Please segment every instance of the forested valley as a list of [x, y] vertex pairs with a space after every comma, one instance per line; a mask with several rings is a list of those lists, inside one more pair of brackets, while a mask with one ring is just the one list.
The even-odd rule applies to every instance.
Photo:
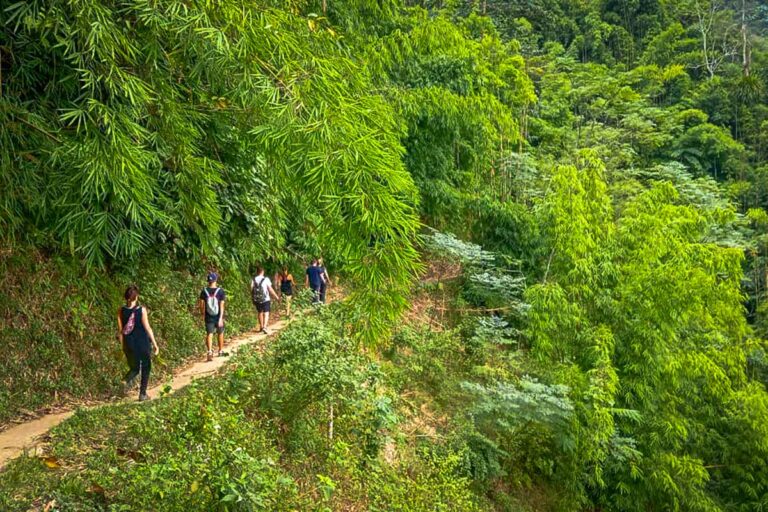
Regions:
[[[29, 0], [0, 2], [0, 338], [0, 431], [50, 410], [78, 409], [34, 447], [0, 468], [0, 511], [761, 511], [768, 505], [768, 4], [752, 0]], [[271, 273], [287, 265], [302, 285], [307, 262], [321, 255], [337, 280], [331, 303], [317, 307], [299, 285], [296, 317], [266, 342], [237, 352], [221, 371], [148, 403], [118, 402], [125, 365], [114, 321], [126, 286], [135, 282], [150, 313], [161, 353], [153, 361], [152, 383], [161, 384], [204, 352], [196, 302], [207, 273], [216, 271], [227, 294], [227, 337], [248, 332], [257, 324], [248, 284], [259, 265]]]

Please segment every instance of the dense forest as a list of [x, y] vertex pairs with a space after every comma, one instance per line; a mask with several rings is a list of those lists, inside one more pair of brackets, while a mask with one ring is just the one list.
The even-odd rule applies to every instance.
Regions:
[[241, 352], [223, 373], [149, 404], [118, 404], [80, 412], [52, 432], [44, 456], [26, 454], [0, 472], [0, 509], [16, 511], [266, 510], [757, 511], [768, 507], [768, 7], [756, 0], [298, 0], [251, 2], [231, 0], [33, 0], [0, 3], [0, 264], [5, 278], [0, 323], [6, 358], [0, 368], [0, 426], [48, 408], [116, 395], [123, 364], [112, 319], [126, 283], [137, 282], [152, 313], [162, 348], [157, 380], [201, 351], [202, 336], [191, 314], [206, 270], [218, 270], [231, 298], [230, 333], [254, 326], [246, 284], [256, 265], [288, 264], [299, 274], [309, 258], [322, 254], [344, 283], [344, 298], [324, 308], [309, 308], [264, 349]]

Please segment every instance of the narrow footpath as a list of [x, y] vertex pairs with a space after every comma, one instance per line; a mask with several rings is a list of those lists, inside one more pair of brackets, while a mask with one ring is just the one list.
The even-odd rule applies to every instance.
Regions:
[[[87, 409], [119, 403], [133, 402], [137, 399], [132, 392], [130, 397], [119, 402], [107, 401], [91, 406], [45, 415], [31, 421], [19, 424], [0, 433], [0, 471], [8, 461], [20, 455], [25, 450], [32, 450], [40, 443], [40, 438], [50, 430], [70, 417], [79, 409]], [[147, 391], [151, 399], [159, 398], [166, 386], [170, 386], [170, 393], [188, 386], [195, 379], [213, 374], [223, 367], [239, 349], [245, 346], [263, 343], [270, 336], [263, 334], [256, 334], [250, 332], [231, 339], [225, 349], [230, 353], [229, 357], [216, 357], [212, 362], [198, 361], [173, 375], [171, 382], [165, 381], [157, 384]], [[279, 320], [270, 327], [273, 335], [281, 330], [288, 322]]]

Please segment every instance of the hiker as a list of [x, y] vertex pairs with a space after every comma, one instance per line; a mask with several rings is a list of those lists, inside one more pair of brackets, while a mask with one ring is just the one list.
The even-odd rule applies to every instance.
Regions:
[[206, 334], [207, 361], [213, 361], [212, 338], [215, 332], [218, 336], [218, 357], [225, 356], [224, 347], [224, 322], [225, 314], [226, 294], [224, 290], [218, 286], [218, 274], [214, 272], [210, 272], [207, 277], [208, 286], [202, 289], [199, 298], [200, 309], [205, 326]]
[[276, 301], [280, 299], [273, 289], [271, 280], [265, 276], [263, 267], [258, 267], [256, 276], [252, 279], [251, 284], [252, 301], [258, 313], [260, 332], [266, 334], [270, 334], [268, 327], [271, 300], [270, 296], [275, 298]]
[[291, 305], [293, 290], [295, 283], [294, 278], [286, 266], [283, 266], [280, 272], [278, 273], [276, 281], [280, 292], [280, 298], [284, 299], [286, 307], [286, 316], [291, 317]]
[[323, 259], [319, 257], [318, 262], [318, 266], [320, 270], [321, 283], [319, 293], [319, 299], [322, 304], [326, 304], [326, 293], [327, 287], [331, 285], [330, 278], [325, 267], [324, 266]]
[[151, 367], [151, 351], [155, 355], [159, 355], [159, 348], [156, 342], [154, 334], [149, 322], [147, 310], [138, 304], [139, 290], [137, 286], [131, 284], [126, 290], [124, 296], [126, 303], [117, 313], [118, 335], [130, 369], [125, 378], [125, 387], [126, 391], [131, 389], [140, 375], [139, 401], [148, 400], [147, 389]]
[[305, 286], [307, 286], [313, 291], [312, 303], [315, 304], [319, 303], [320, 299], [320, 292], [322, 284], [321, 269], [317, 258], [312, 260], [311, 265], [306, 269], [305, 282]]

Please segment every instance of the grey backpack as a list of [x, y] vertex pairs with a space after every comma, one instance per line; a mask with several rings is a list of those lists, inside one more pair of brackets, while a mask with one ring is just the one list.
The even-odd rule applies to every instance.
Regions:
[[263, 284], [266, 278], [263, 277], [257, 282], [256, 278], [253, 279], [252, 300], [255, 305], [262, 304], [268, 300], [268, 292], [264, 289]]
[[205, 302], [206, 304], [206, 311], [208, 315], [214, 317], [219, 315], [220, 308], [219, 307], [219, 300], [217, 296], [219, 288], [215, 289], [212, 294], [206, 287], [204, 290], [206, 294], [207, 298]]

